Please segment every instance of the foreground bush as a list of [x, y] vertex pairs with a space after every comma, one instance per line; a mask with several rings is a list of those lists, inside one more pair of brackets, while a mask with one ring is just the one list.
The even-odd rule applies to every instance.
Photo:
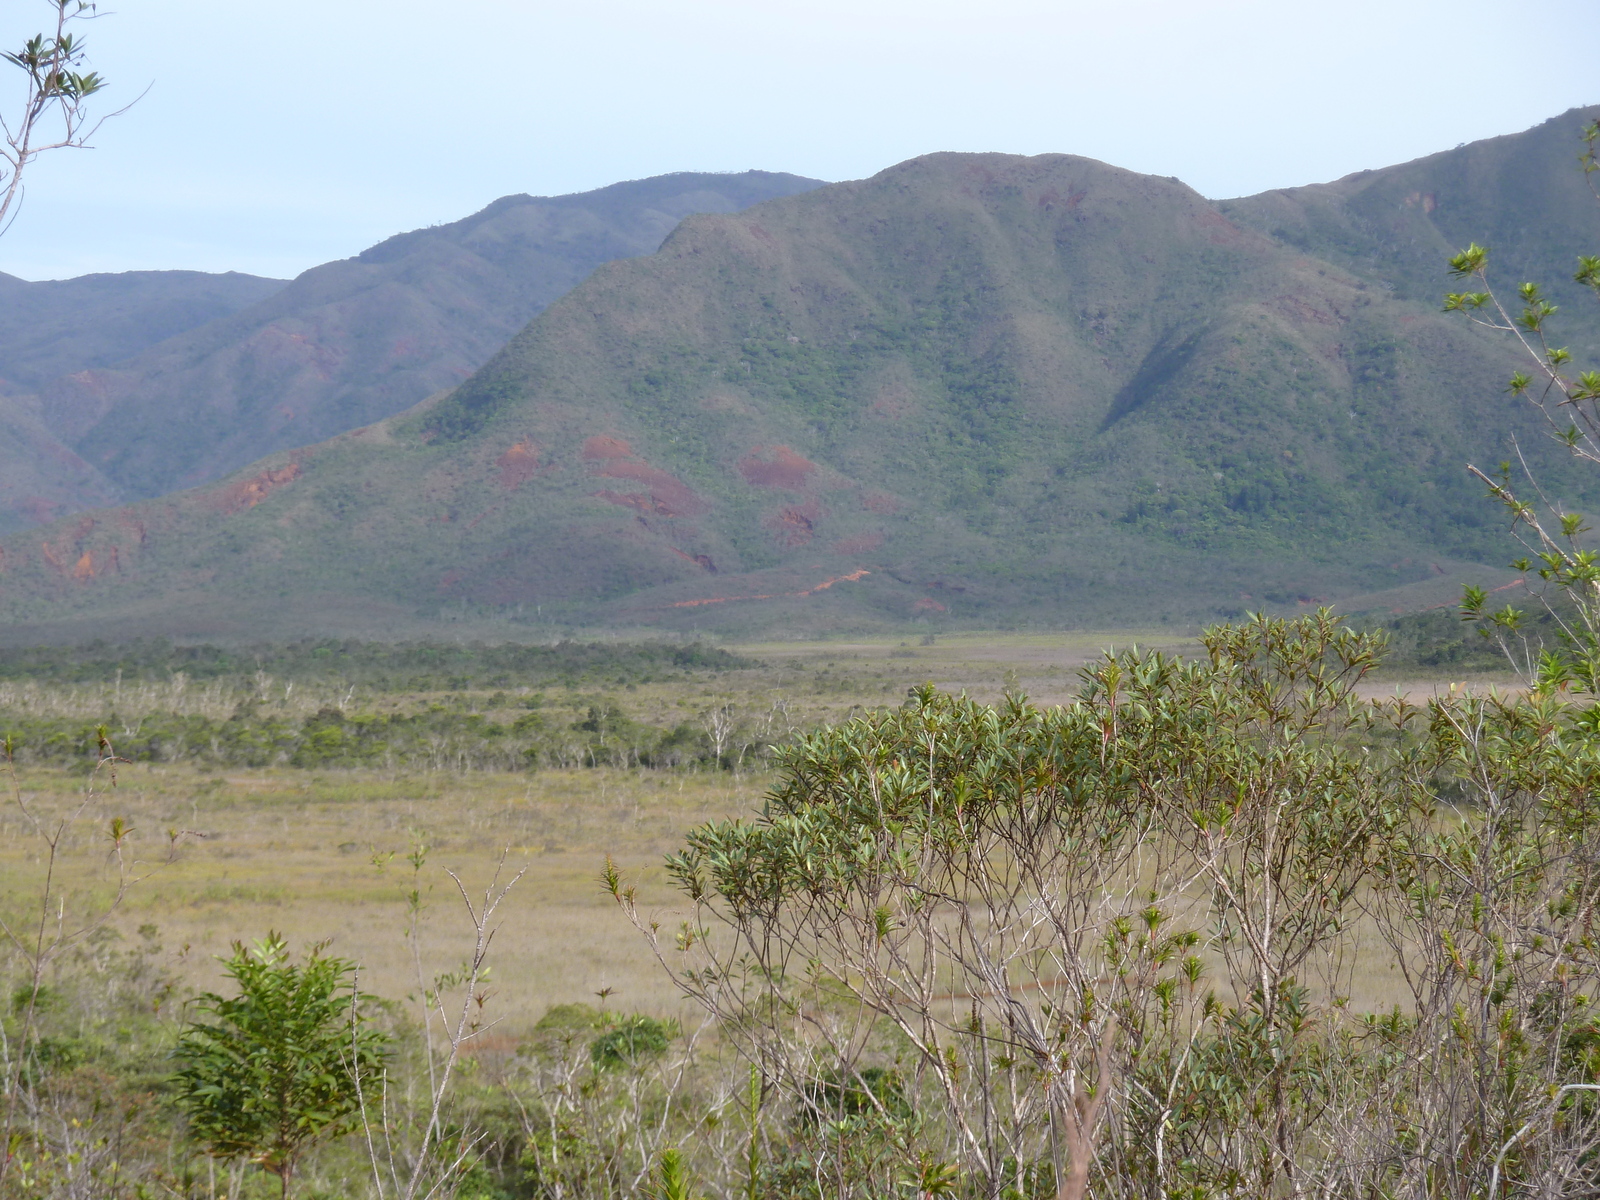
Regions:
[[[964, 1190], [980, 1196], [1403, 1195], [1476, 1198], [1503, 1186], [1544, 1195], [1590, 1195], [1600, 1184], [1600, 1105], [1594, 1103], [1600, 846], [1596, 712], [1558, 696], [1448, 696], [1424, 707], [1360, 702], [1354, 688], [1378, 661], [1383, 643], [1320, 614], [1297, 622], [1258, 619], [1204, 634], [1205, 657], [1192, 661], [1126, 653], [1093, 667], [1076, 704], [1043, 711], [1016, 697], [995, 708], [921, 689], [902, 707], [803, 738], [786, 753], [765, 820], [707, 825], [669, 865], [690, 912], [670, 942], [613, 875], [610, 887], [692, 995], [817, 1129], [868, 1112], [889, 1141], [883, 1161], [864, 1162], [860, 1139], [840, 1138], [813, 1167], [816, 1195], [881, 1196], [918, 1161], [959, 1167]], [[889, 1069], [906, 1084], [892, 1104], [869, 1083]]]

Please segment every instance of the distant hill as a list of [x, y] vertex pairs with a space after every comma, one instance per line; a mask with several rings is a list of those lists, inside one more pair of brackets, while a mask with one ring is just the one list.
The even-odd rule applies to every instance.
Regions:
[[117, 505], [126, 499], [119, 490], [61, 440], [41, 421], [34, 397], [0, 395], [0, 535], [31, 526], [43, 524], [69, 513], [92, 507]]
[[166, 339], [261, 300], [286, 287], [286, 282], [233, 272], [218, 274], [174, 270], [92, 274], [64, 280], [30, 282], [0, 273], [0, 392], [32, 392], [54, 378], [89, 368], [104, 368], [126, 359]]
[[[445, 619], [500, 620], [508, 632], [553, 620], [791, 632], [905, 622], [1124, 624], [1218, 618], [1258, 606], [1288, 608], [1414, 585], [1510, 554], [1498, 515], [1461, 470], [1465, 460], [1497, 462], [1518, 435], [1550, 485], [1579, 504], [1597, 497], [1596, 481], [1574, 470], [1500, 388], [1515, 359], [1508, 345], [1440, 314], [1435, 294], [1399, 295], [1395, 266], [1319, 257], [1179, 184], [1075, 157], [934, 154], [870, 178], [765, 202], [741, 214], [689, 217], [655, 255], [609, 263], [541, 314], [464, 384], [398, 418], [261, 461], [213, 486], [68, 522], [0, 544], [0, 605], [13, 634], [177, 630], [214, 636], [300, 631], [373, 632]], [[1569, 167], [1570, 148], [1552, 137], [1534, 161], [1550, 180]]]
[[284, 286], [284, 282], [235, 273], [211, 274], [188, 271], [139, 271], [114, 274], [94, 274], [66, 280], [30, 282], [0, 273], [0, 533], [48, 521], [62, 514], [127, 500], [120, 488], [79, 457], [70, 444], [76, 432], [68, 420], [48, 420], [35, 393], [53, 378], [112, 365], [174, 335], [261, 300]]
[[1504, 286], [1534, 279], [1563, 302], [1560, 336], [1574, 338], [1573, 351], [1589, 354], [1600, 348], [1600, 306], [1571, 280], [1577, 254], [1600, 251], [1600, 206], [1587, 178], [1577, 168], [1578, 130], [1600, 110], [1573, 110], [1522, 133], [1483, 140], [1400, 165], [1359, 172], [1332, 183], [1271, 191], [1217, 205], [1228, 218], [1369, 278], [1397, 296], [1433, 305], [1450, 286], [1441, 264], [1472, 241], [1490, 247], [1494, 277]]
[[73, 361], [54, 378], [35, 382], [45, 420], [65, 443], [127, 497], [150, 497], [216, 478], [273, 450], [310, 443], [400, 412], [433, 392], [455, 386], [479, 367], [535, 314], [607, 260], [652, 252], [685, 214], [736, 211], [761, 200], [808, 190], [818, 181], [752, 170], [743, 174], [673, 174], [562, 197], [508, 196], [463, 220], [392, 237], [352, 258], [319, 266], [245, 305], [215, 304], [212, 321], [188, 323], [119, 356], [102, 347], [86, 323], [76, 332], [93, 346], [59, 338], [59, 355]]

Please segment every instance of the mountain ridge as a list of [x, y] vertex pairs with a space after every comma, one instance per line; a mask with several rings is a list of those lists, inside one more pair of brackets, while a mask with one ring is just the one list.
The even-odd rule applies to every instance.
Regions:
[[543, 307], [610, 258], [651, 252], [682, 216], [702, 206], [731, 210], [765, 197], [815, 186], [817, 182], [766, 171], [727, 176], [678, 173], [563, 197], [509, 196], [457, 221], [395, 235], [351, 258], [314, 267], [258, 303], [175, 335], [121, 364], [57, 378], [41, 389], [42, 403], [72, 447], [130, 496], [149, 497], [218, 477], [272, 450], [310, 443], [388, 416], [465, 378]]
[[[513, 633], [553, 620], [797, 631], [922, 620], [1069, 624], [1201, 619], [1411, 585], [1503, 553], [1495, 515], [1459, 466], [1535, 431], [1526, 413], [1502, 400], [1495, 384], [1515, 361], [1509, 348], [1354, 270], [1307, 253], [1181, 185], [1072, 156], [928, 155], [863, 180], [767, 201], [739, 214], [688, 217], [654, 255], [609, 263], [541, 313], [467, 381], [394, 419], [258, 462], [223, 483], [0, 542], [0, 610], [11, 623], [170, 620], [307, 627], [365, 609], [377, 625], [472, 615]], [[1595, 490], [1560, 457], [1534, 446], [1535, 459], [1577, 497]]]
[[27, 281], [0, 273], [0, 532], [41, 523], [80, 509], [120, 503], [128, 498], [117, 485], [80, 457], [35, 392], [56, 376], [107, 366], [196, 325], [264, 298], [286, 283], [237, 273], [211, 274], [189, 271], [137, 271], [114, 274], [93, 274], [65, 280]]

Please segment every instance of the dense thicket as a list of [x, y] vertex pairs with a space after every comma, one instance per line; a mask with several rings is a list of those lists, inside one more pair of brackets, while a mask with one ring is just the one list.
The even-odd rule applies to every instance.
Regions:
[[391, 692], [562, 685], [593, 682], [639, 683], [681, 671], [729, 670], [754, 665], [746, 658], [702, 643], [563, 641], [547, 644], [427, 642], [392, 643], [326, 639], [232, 647], [203, 644], [181, 645], [160, 638], [119, 643], [96, 641], [83, 644], [0, 648], [0, 678], [62, 683], [165, 681], [179, 671], [192, 680], [250, 680], [263, 673], [279, 679], [340, 682]]
[[11, 738], [12, 754], [19, 763], [92, 767], [99, 757], [102, 733], [119, 759], [144, 763], [183, 763], [206, 769], [226, 767], [375, 767], [388, 770], [530, 770], [538, 767], [731, 765], [765, 748], [766, 740], [758, 731], [740, 726], [741, 738], [719, 748], [704, 726], [692, 720], [661, 728], [635, 720], [615, 703], [594, 703], [576, 717], [500, 701], [481, 713], [435, 703], [414, 713], [345, 712], [329, 705], [302, 719], [243, 702], [229, 718], [159, 713], [124, 722], [64, 718], [0, 716], [0, 733]]

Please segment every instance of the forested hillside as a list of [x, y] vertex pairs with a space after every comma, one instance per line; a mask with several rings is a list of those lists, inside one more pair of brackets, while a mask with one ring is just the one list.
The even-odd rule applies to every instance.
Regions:
[[310, 443], [400, 412], [435, 391], [454, 386], [480, 366], [534, 315], [606, 260], [652, 252], [683, 216], [697, 211], [732, 212], [762, 199], [816, 187], [816, 181], [760, 171], [736, 175], [674, 174], [562, 197], [507, 196], [461, 221], [397, 235], [353, 257], [315, 267], [269, 297], [153, 345], [123, 362], [60, 376], [40, 386], [42, 408], [69, 423], [62, 432], [76, 450], [130, 497], [151, 497], [218, 477], [273, 450]]
[[[256, 463], [220, 485], [76, 521], [5, 544], [0, 599], [11, 622], [128, 620], [151, 632], [164, 620], [205, 620], [208, 629], [338, 622], [345, 633], [443, 613], [523, 621], [814, 627], [908, 620], [1088, 622], [1215, 619], [1255, 607], [1340, 601], [1503, 562], [1509, 550], [1499, 520], [1463, 467], [1500, 462], [1516, 438], [1549, 484], [1579, 504], [1593, 491], [1500, 388], [1516, 362], [1509, 346], [1441, 313], [1420, 265], [1437, 252], [1438, 292], [1445, 290], [1446, 215], [1513, 206], [1520, 187], [1567, 187], [1580, 116], [1568, 113], [1565, 141], [1546, 128], [1391, 171], [1407, 176], [1468, 162], [1463, 197], [1440, 184], [1396, 219], [1428, 221], [1402, 238], [1366, 212], [1402, 183], [1356, 181], [1218, 206], [1179, 183], [1068, 156], [930, 155], [855, 182], [768, 201], [743, 214], [691, 216], [655, 255], [610, 263], [545, 311], [465, 383], [398, 418]], [[1309, 212], [1325, 227], [1344, 220], [1365, 249], [1322, 255], [1288, 218]]]

